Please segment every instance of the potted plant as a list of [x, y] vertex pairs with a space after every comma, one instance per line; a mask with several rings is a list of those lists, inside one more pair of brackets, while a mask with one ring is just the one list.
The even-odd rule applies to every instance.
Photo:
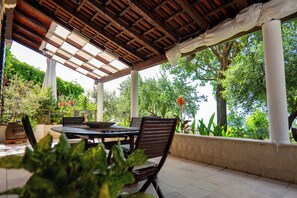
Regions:
[[0, 168], [24, 168], [33, 174], [23, 187], [13, 189], [0, 193], [0, 195], [7, 194], [17, 194], [21, 197], [78, 197], [82, 198], [87, 197], [114, 198], [123, 195], [123, 197], [152, 197], [143, 193], [127, 194], [122, 192], [124, 185], [133, 183], [134, 179], [133, 174], [127, 170], [128, 168], [135, 165], [141, 165], [146, 162], [147, 158], [142, 150], [136, 150], [126, 159], [120, 145], [116, 145], [111, 149], [114, 157], [113, 163], [109, 164], [106, 157], [106, 152], [103, 144], [99, 144], [95, 147], [86, 150], [84, 140], [74, 146], [70, 147], [69, 143], [65, 135], [61, 135], [59, 143], [52, 147], [52, 136], [48, 135], [35, 145], [33, 151], [26, 147], [25, 156], [6, 156], [0, 160]]

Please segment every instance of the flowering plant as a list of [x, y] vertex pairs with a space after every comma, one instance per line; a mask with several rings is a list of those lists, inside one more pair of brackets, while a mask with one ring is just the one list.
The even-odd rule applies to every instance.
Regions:
[[179, 124], [178, 125], [180, 129], [180, 130], [182, 133], [187, 132], [189, 131], [189, 127], [188, 122], [189, 124], [190, 120], [184, 120], [183, 115], [185, 104], [184, 98], [183, 97], [179, 97], [177, 100], [177, 102], [180, 107], [180, 116], [176, 116], [177, 120], [178, 118], [178, 122]]

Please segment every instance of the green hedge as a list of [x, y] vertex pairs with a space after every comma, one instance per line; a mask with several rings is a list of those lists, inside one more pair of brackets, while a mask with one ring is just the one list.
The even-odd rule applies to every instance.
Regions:
[[[8, 80], [11, 76], [17, 75], [21, 78], [28, 81], [33, 81], [35, 85], [36, 84], [42, 86], [43, 81], [45, 74], [46, 73], [26, 63], [20, 61], [15, 58], [7, 48], [6, 53], [6, 61], [5, 72], [5, 76]], [[57, 95], [59, 96], [63, 95], [64, 96], [71, 96], [77, 98], [80, 94], [84, 93], [84, 90], [82, 86], [78, 84], [70, 82], [65, 81], [58, 77], [57, 78]]]

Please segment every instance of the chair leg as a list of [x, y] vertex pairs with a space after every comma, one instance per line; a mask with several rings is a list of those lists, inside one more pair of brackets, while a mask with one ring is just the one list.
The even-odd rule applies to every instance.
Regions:
[[152, 182], [153, 185], [159, 197], [160, 198], [164, 198], [164, 196], [161, 190], [161, 187], [160, 189], [157, 179], [158, 181], [157, 175]]
[[140, 192], [145, 192], [149, 186], [152, 182], [154, 178], [155, 177], [149, 177], [145, 183], [144, 183], [139, 191]]

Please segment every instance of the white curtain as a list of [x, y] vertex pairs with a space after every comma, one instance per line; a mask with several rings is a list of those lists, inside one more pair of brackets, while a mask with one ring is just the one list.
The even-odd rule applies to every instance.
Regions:
[[264, 4], [260, 3], [252, 5], [244, 9], [233, 19], [227, 19], [216, 26], [197, 37], [188, 40], [181, 43], [170, 49], [166, 52], [166, 56], [169, 62], [172, 66], [176, 65], [182, 53], [190, 52], [194, 50], [199, 47], [206, 46], [210, 46], [214, 45], [231, 37], [241, 32], [250, 30], [254, 27], [259, 26], [273, 19], [281, 19], [294, 13], [297, 12], [297, 0], [272, 0]]
[[43, 83], [42, 88], [44, 89], [48, 87], [51, 87], [53, 91], [53, 95], [56, 101], [57, 99], [57, 94], [56, 77], [56, 61], [52, 59], [47, 58], [47, 67]]

